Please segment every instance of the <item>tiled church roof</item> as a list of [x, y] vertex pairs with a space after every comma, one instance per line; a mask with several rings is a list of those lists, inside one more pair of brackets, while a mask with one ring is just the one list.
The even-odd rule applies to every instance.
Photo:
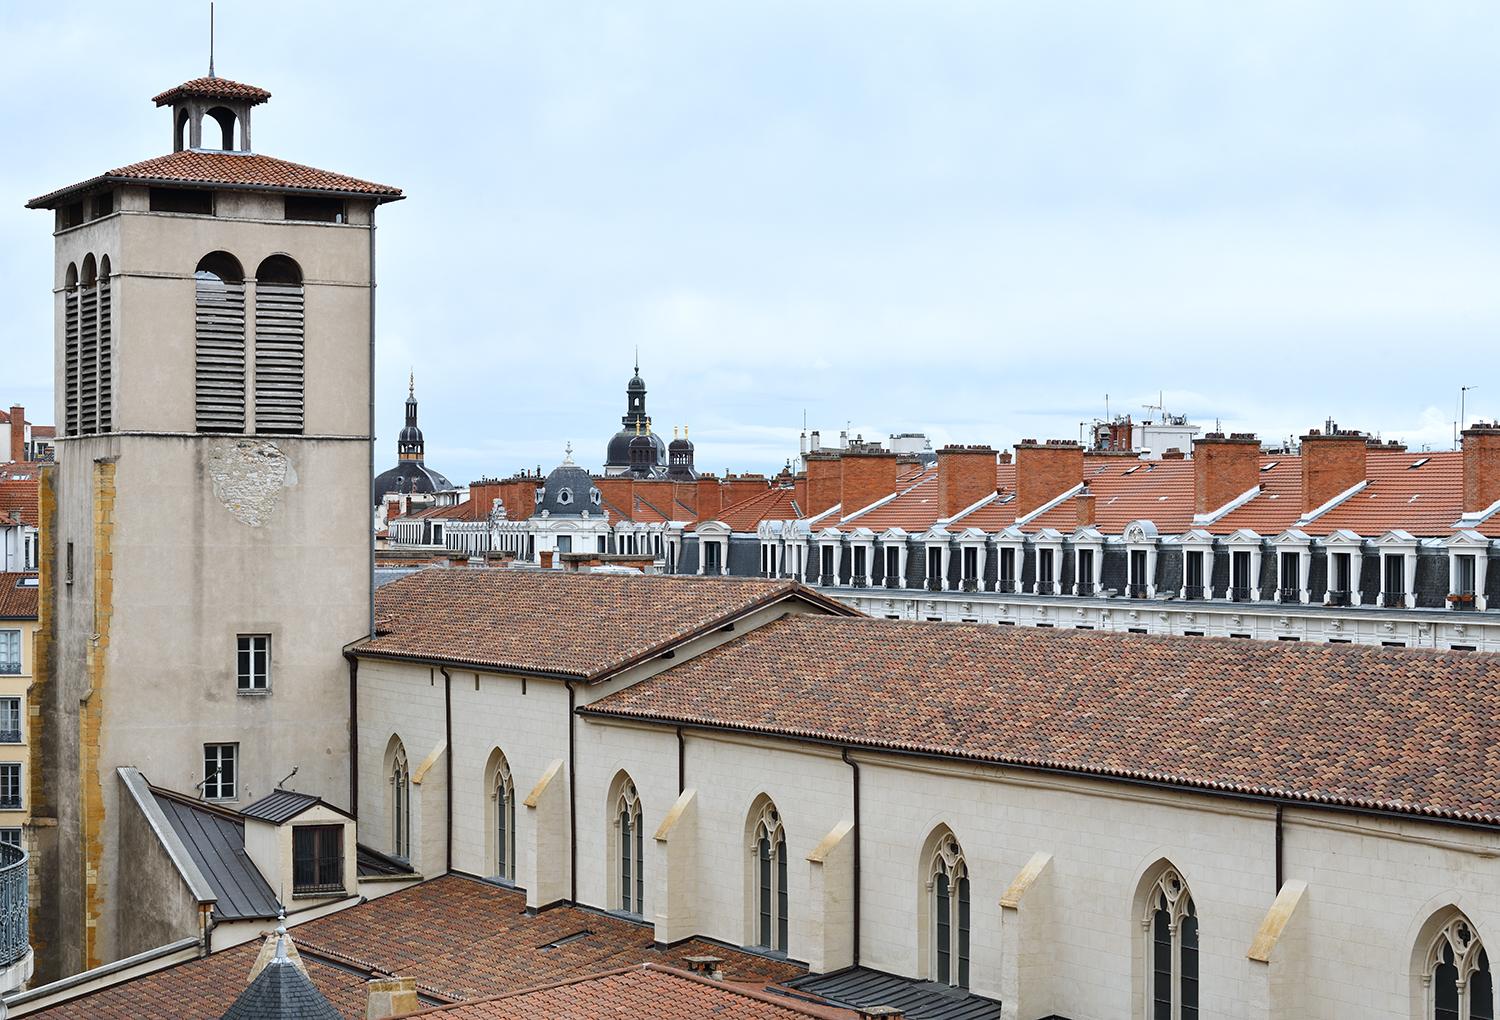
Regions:
[[860, 619], [789, 617], [597, 702], [583, 712], [717, 727], [1242, 794], [1500, 825], [1500, 656], [1351, 645], [1325, 645]]

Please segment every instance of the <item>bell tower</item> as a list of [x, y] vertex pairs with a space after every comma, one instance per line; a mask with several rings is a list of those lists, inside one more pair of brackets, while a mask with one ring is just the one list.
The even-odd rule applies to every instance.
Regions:
[[349, 677], [339, 648], [370, 630], [372, 549], [366, 495], [372, 474], [375, 213], [403, 195], [396, 188], [271, 157], [251, 148], [250, 115], [271, 97], [265, 89], [212, 76], [167, 89], [154, 102], [171, 110], [172, 151], [92, 175], [28, 203], [53, 212], [57, 463], [46, 474], [44, 636], [50, 668], [39, 686], [31, 787], [38, 882], [38, 978], [47, 981], [162, 944], [162, 922], [144, 909], [150, 877], [120, 843], [133, 807], [117, 769], [134, 765], [153, 785], [235, 809], [271, 792], [295, 769], [294, 788], [351, 807]]

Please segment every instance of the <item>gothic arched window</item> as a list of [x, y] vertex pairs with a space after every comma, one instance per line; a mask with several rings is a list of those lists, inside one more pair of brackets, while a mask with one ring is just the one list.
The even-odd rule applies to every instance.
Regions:
[[504, 755], [497, 750], [494, 754], [490, 787], [490, 796], [493, 808], [493, 831], [495, 850], [495, 877], [512, 882], [516, 879], [516, 803], [513, 779]]
[[1487, 953], [1473, 927], [1465, 917], [1458, 915], [1446, 924], [1434, 939], [1428, 951], [1423, 981], [1426, 986], [1427, 1006], [1424, 1015], [1427, 1020], [1491, 1020], [1495, 1017], [1493, 982]]
[[1142, 923], [1146, 945], [1146, 994], [1147, 1016], [1152, 1020], [1199, 1020], [1199, 926], [1195, 905], [1185, 882], [1175, 869], [1167, 867], [1149, 891]]
[[410, 772], [404, 747], [397, 741], [393, 752], [388, 780], [391, 786], [392, 855], [403, 860], [409, 860], [411, 853], [410, 793]]
[[634, 783], [626, 776], [620, 780], [613, 808], [614, 846], [618, 872], [618, 887], [617, 908], [626, 913], [640, 915], [644, 914], [644, 840], [641, 802]]
[[763, 799], [753, 813], [752, 838], [750, 849], [753, 878], [755, 929], [756, 946], [785, 954], [788, 943], [788, 864], [784, 830], [779, 812], [769, 799]]
[[303, 277], [299, 265], [287, 256], [278, 254], [266, 258], [257, 269], [255, 288], [255, 427], [258, 434], [301, 434], [304, 426], [305, 394], [305, 326]]
[[945, 833], [928, 860], [928, 891], [932, 944], [930, 977], [937, 982], [960, 988], [968, 988], [970, 981], [970, 880], [962, 849], [952, 833]]
[[239, 262], [226, 252], [216, 251], [199, 260], [195, 274], [196, 311], [195, 384], [196, 429], [201, 432], [240, 432], [245, 428], [246, 400], [246, 367], [244, 277]]

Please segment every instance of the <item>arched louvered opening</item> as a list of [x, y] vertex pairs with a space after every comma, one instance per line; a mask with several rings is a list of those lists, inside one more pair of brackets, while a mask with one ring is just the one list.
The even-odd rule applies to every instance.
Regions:
[[176, 120], [175, 151], [182, 151], [188, 148], [190, 140], [188, 136], [189, 112], [187, 108], [183, 107], [178, 110]]
[[257, 433], [297, 434], [302, 432], [304, 424], [304, 300], [301, 269], [295, 261], [284, 255], [273, 255], [262, 262], [256, 273], [255, 302], [255, 418]]
[[242, 432], [245, 425], [246, 384], [244, 275], [239, 263], [232, 255], [218, 250], [206, 256], [199, 262], [195, 275], [196, 289], [196, 338], [195, 389], [196, 427], [199, 432]]
[[80, 266], [79, 297], [79, 412], [77, 434], [90, 434], [98, 432], [98, 315], [97, 264], [93, 254], [88, 254]]
[[98, 432], [109, 432], [112, 428], [112, 336], [111, 267], [109, 258], [106, 254], [99, 261], [97, 284], [97, 408], [96, 422]]
[[64, 434], [70, 436], [79, 434], [79, 404], [80, 340], [78, 270], [76, 264], [70, 263], [67, 269], [63, 288], [65, 335], [65, 415], [63, 425]]

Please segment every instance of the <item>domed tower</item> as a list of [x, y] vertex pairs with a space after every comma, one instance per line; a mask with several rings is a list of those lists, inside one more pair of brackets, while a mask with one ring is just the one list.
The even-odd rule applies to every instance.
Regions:
[[440, 473], [425, 466], [425, 441], [418, 423], [418, 404], [414, 394], [414, 373], [409, 380], [409, 391], [405, 406], [405, 423], [398, 436], [398, 464], [375, 477], [372, 484], [372, 505], [378, 506], [386, 496], [393, 494], [427, 494], [454, 489], [452, 483]]
[[648, 418], [643, 428], [639, 426], [636, 434], [630, 441], [628, 448], [628, 473], [639, 478], [647, 478], [657, 473], [660, 462], [659, 439], [650, 430], [650, 422]]
[[688, 437], [687, 427], [683, 425], [681, 439], [677, 434], [677, 428], [674, 426], [674, 438], [668, 446], [668, 477], [675, 481], [690, 481], [696, 479], [697, 475], [694, 465], [694, 446]]
[[637, 466], [631, 459], [631, 445], [637, 435], [645, 435], [652, 449], [652, 456], [649, 474], [658, 474], [666, 461], [665, 443], [651, 431], [649, 418], [646, 412], [646, 385], [640, 374], [638, 357], [633, 374], [626, 387], [627, 409], [622, 419], [622, 429], [609, 440], [604, 467], [606, 475], [638, 474]]

